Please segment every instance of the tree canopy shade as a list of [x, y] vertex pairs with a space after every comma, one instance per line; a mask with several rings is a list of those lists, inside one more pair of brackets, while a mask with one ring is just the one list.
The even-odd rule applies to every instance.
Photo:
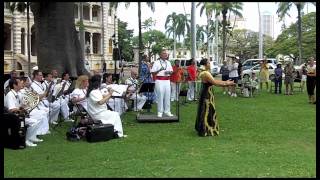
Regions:
[[[297, 29], [297, 22], [296, 22], [282, 32], [278, 37], [275, 42], [273, 47], [266, 49], [266, 54], [267, 54], [274, 57], [279, 54], [289, 55], [292, 54], [294, 60], [298, 60], [299, 54], [299, 48], [297, 48], [296, 43], [297, 45], [297, 40], [296, 38], [298, 34]], [[301, 21], [302, 19], [302, 28], [301, 26], [302, 34], [302, 43], [301, 45], [303, 53], [302, 60], [301, 64], [306, 59], [311, 56], [315, 56], [316, 54], [316, 12], [313, 12], [302, 16]]]

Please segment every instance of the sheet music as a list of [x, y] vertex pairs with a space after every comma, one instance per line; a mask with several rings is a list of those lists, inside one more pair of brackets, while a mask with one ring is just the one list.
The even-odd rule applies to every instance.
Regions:
[[107, 87], [108, 89], [109, 87], [116, 91], [118, 92], [113, 92], [112, 96], [122, 96], [124, 92], [125, 93], [127, 91], [128, 85], [118, 84], [120, 85], [116, 84], [111, 84], [106, 86], [105, 86], [102, 91], [103, 92], [107, 91]]

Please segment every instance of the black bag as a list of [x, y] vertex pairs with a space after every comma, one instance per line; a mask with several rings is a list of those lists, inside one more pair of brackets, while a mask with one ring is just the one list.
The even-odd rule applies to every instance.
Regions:
[[4, 147], [10, 148], [13, 149], [22, 149], [26, 148], [26, 143], [25, 145], [26, 138], [26, 134], [27, 128], [25, 122], [25, 116], [22, 114], [17, 114], [4, 112], [4, 122], [3, 126], [4, 128]]
[[92, 125], [90, 125], [87, 127], [86, 136], [88, 142], [96, 142], [107, 141], [111, 139], [115, 138], [114, 126], [111, 124], [102, 124], [98, 125], [94, 124]]
[[87, 127], [72, 127], [66, 134], [66, 136], [67, 140], [72, 141], [78, 141], [86, 136], [86, 131]]

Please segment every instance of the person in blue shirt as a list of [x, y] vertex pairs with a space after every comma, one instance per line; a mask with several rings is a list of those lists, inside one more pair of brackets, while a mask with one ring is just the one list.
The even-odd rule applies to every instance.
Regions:
[[283, 71], [281, 67], [281, 64], [279, 63], [278, 62], [277, 67], [274, 71], [275, 75], [274, 83], [275, 81], [275, 92], [273, 93], [277, 94], [278, 91], [280, 95], [281, 94], [282, 84], [282, 77]]
[[[146, 55], [144, 55], [142, 60], [140, 74], [140, 78], [139, 78], [141, 83], [154, 83], [150, 70], [150, 61], [148, 56]], [[149, 101], [154, 102], [156, 99], [155, 93], [154, 92], [150, 93], [146, 92], [142, 94], [145, 95]]]

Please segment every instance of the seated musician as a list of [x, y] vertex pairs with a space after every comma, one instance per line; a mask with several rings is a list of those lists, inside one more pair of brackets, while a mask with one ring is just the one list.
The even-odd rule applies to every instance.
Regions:
[[68, 90], [71, 84], [69, 80], [69, 74], [66, 72], [62, 74], [61, 89], [57, 96], [58, 96], [60, 103], [60, 111], [63, 117], [66, 122], [72, 122], [75, 120], [70, 119], [69, 116], [69, 114], [70, 116], [68, 103], [71, 99]]
[[[107, 105], [114, 111], [118, 112], [119, 114], [120, 115], [128, 109], [127, 105], [124, 98], [125, 96], [125, 91], [121, 96], [117, 97], [112, 97], [107, 101]], [[103, 76], [102, 83], [100, 88], [101, 90], [104, 94], [108, 94], [108, 88], [116, 85], [118, 84], [113, 83], [112, 78], [112, 74], [106, 73]]]
[[138, 79], [137, 81], [138, 74], [136, 70], [134, 69], [132, 69], [131, 72], [131, 77], [128, 78], [125, 82], [125, 84], [129, 85], [128, 88], [127, 93], [128, 93], [127, 97], [128, 97], [133, 100], [134, 100], [134, 111], [140, 111], [144, 105], [147, 99], [147, 97], [143, 95], [138, 93]]
[[59, 112], [60, 106], [54, 103], [49, 103], [49, 100], [48, 102], [47, 98], [49, 91], [49, 89], [47, 89], [45, 84], [43, 83], [42, 82], [43, 77], [42, 72], [38, 70], [34, 70], [33, 75], [33, 82], [32, 82], [30, 87], [32, 91], [36, 92], [40, 97], [41, 101], [39, 107], [41, 109], [45, 110], [49, 115], [48, 122], [44, 122], [40, 129], [41, 129], [41, 131], [40, 135], [49, 134], [50, 134], [49, 127], [49, 122], [52, 122], [57, 120]]
[[[46, 127], [46, 123], [48, 122], [49, 114], [49, 112], [44, 109], [40, 108], [40, 104], [38, 104], [30, 113], [29, 111], [29, 116], [37, 117], [37, 119], [40, 119], [40, 126], [37, 130], [37, 135], [42, 135], [43, 130], [40, 128]], [[26, 94], [26, 92], [28, 92], [32, 91], [30, 87], [31, 85], [31, 83], [30, 78], [26, 77], [22, 77], [21, 79], [20, 77], [20, 81], [22, 81], [22, 88], [18, 93], [20, 101], [22, 104], [20, 105], [24, 106], [22, 99], [25, 98]]]
[[[23, 107], [21, 106], [20, 101], [18, 94], [18, 93], [22, 87], [22, 81], [19, 81], [21, 80], [17, 78], [13, 78], [9, 80], [9, 84], [10, 90], [5, 97], [4, 101], [4, 105], [8, 110], [9, 112], [16, 113], [20, 113], [23, 111]], [[32, 147], [37, 146], [36, 142], [42, 142], [43, 140], [36, 137], [38, 129], [39, 129], [41, 120], [36, 117], [30, 115], [30, 117], [25, 117], [25, 122], [28, 126], [26, 133], [26, 145], [30, 147]]]
[[49, 122], [50, 123], [55, 125], [57, 124], [58, 116], [60, 112], [61, 105], [59, 101], [55, 99], [56, 97], [54, 96], [56, 84], [54, 81], [53, 77], [51, 73], [49, 73], [45, 75], [45, 78], [43, 83], [46, 87], [46, 89], [48, 92], [47, 99], [49, 103], [50, 108], [51, 106], [55, 107], [53, 110], [52, 108], [50, 113], [52, 114], [51, 117], [52, 117]]
[[[87, 110], [87, 101], [86, 97], [87, 89], [89, 85], [89, 79], [87, 75], [82, 75], [80, 76], [79, 76], [76, 82], [75, 88], [71, 94], [71, 99], [74, 104], [81, 104], [82, 107], [86, 110]], [[76, 107], [74, 107], [75, 109], [73, 110], [77, 111]]]
[[120, 115], [116, 112], [111, 111], [107, 109], [106, 101], [107, 102], [111, 97], [112, 92], [113, 94], [113, 89], [109, 89], [110, 94], [104, 95], [103, 95], [100, 89], [101, 81], [101, 76], [99, 75], [94, 75], [90, 80], [88, 91], [86, 95], [87, 99], [87, 106], [88, 110], [87, 111], [90, 116], [95, 120], [100, 120], [104, 124], [110, 124], [114, 125], [114, 129], [118, 136], [121, 137], [125, 137], [127, 136], [123, 134], [123, 130], [122, 123], [120, 117]]

